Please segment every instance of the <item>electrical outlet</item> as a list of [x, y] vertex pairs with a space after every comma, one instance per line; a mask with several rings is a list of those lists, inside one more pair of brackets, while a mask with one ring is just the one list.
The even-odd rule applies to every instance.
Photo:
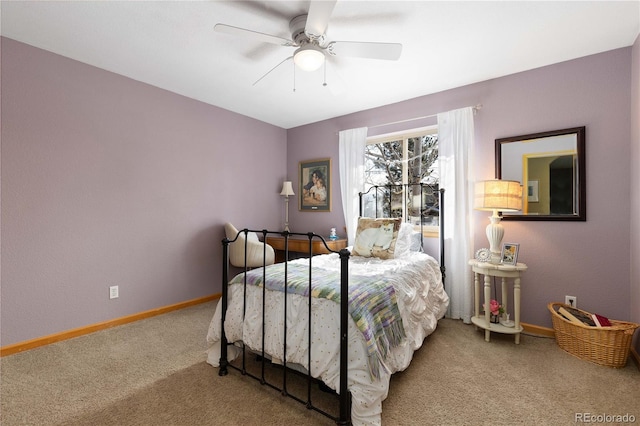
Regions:
[[565, 298], [565, 304], [569, 305], [575, 308], [577, 308], [577, 297], [575, 296], [566, 295]]
[[119, 287], [117, 286], [110, 286], [109, 289], [109, 297], [110, 299], [114, 299], [119, 297]]

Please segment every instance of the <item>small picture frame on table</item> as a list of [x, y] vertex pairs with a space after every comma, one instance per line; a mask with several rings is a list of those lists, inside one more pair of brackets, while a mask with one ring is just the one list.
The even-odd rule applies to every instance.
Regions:
[[519, 243], [505, 243], [502, 245], [501, 258], [501, 263], [507, 265], [516, 265], [518, 256], [519, 247]]

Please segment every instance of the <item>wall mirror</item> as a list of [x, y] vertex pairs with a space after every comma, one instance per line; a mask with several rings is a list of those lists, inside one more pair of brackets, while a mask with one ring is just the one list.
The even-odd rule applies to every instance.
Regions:
[[523, 209], [519, 212], [511, 212], [502, 214], [504, 220], [574, 221], [586, 221], [585, 126], [566, 129], [498, 139], [495, 140], [496, 156], [496, 178], [521, 182], [523, 187]]

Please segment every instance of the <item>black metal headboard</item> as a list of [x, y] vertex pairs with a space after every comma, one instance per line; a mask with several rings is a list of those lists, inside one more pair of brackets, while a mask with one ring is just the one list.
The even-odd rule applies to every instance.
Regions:
[[[393, 217], [393, 212], [407, 212], [411, 211], [420, 218], [421, 248], [423, 244], [423, 225], [425, 216], [431, 216], [433, 212], [438, 212], [439, 240], [440, 251], [439, 256], [440, 268], [442, 275], [443, 285], [445, 277], [444, 213], [444, 189], [436, 185], [421, 183], [419, 184], [390, 184], [370, 187], [366, 192], [359, 192], [359, 214], [362, 218], [365, 214], [364, 198], [368, 193], [373, 196], [375, 205], [373, 217], [381, 217], [386, 213]], [[417, 207], [413, 205], [412, 199], [417, 196], [421, 197]]]

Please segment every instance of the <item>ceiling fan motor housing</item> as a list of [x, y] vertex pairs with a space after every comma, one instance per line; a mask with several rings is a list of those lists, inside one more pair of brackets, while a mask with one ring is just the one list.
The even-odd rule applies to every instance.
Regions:
[[289, 26], [291, 33], [291, 38], [297, 45], [302, 46], [308, 43], [313, 43], [321, 46], [321, 44], [324, 40], [324, 35], [311, 35], [306, 34], [305, 29], [307, 21], [308, 16], [309, 15], [305, 14], [294, 17], [290, 22]]

